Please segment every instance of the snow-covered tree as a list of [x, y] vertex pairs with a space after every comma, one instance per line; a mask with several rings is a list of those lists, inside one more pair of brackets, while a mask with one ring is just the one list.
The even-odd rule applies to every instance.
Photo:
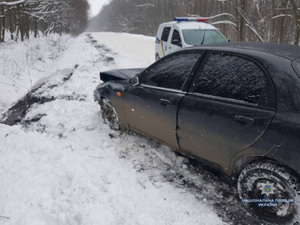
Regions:
[[173, 20], [174, 16], [194, 16], [209, 17], [211, 23], [218, 27], [227, 38], [233, 41], [258, 41], [282, 43], [299, 45], [300, 27], [300, 20], [299, 16], [300, 0], [112, 0], [109, 5], [105, 6], [99, 15], [92, 21], [93, 31], [97, 30], [98, 25], [102, 30], [138, 33], [149, 35], [156, 35], [157, 28], [160, 23]]
[[87, 0], [8, 0], [0, 0], [0, 42], [5, 41], [5, 34], [8, 33], [12, 39], [19, 39], [24, 40], [24, 38], [29, 38], [31, 31], [36, 38], [41, 31], [45, 36], [50, 33], [60, 33], [65, 32], [75, 34], [81, 32], [87, 23], [88, 17], [88, 10], [89, 6]]

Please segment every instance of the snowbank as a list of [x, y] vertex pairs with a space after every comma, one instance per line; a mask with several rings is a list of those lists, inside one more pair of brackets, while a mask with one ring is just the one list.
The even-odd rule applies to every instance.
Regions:
[[49, 76], [49, 70], [54, 67], [54, 63], [55, 61], [69, 45], [73, 39], [68, 35], [60, 36], [56, 34], [52, 34], [48, 36], [35, 39], [26, 40], [23, 42], [8, 41], [0, 44], [0, 113], [1, 113], [29, 91], [38, 80], [46, 76]]

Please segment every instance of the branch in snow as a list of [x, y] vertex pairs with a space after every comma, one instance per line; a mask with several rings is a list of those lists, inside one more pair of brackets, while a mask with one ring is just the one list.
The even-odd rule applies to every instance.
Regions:
[[135, 7], [155, 7], [155, 5], [153, 4], [147, 3], [149, 4], [145, 4], [135, 5]]
[[213, 22], [212, 25], [223, 24], [227, 24], [231, 25], [235, 27], [237, 27], [237, 24], [233, 22], [226, 20], [221, 21]]
[[220, 13], [222, 14], [218, 14], [213, 16], [208, 17], [208, 19], [212, 19], [222, 16], [229, 16], [233, 18], [235, 21], [236, 19], [232, 14], [228, 13]]
[[262, 37], [261, 37], [253, 26], [249, 24], [246, 24], [246, 26], [250, 28], [260, 40], [261, 42], [265, 42]]
[[62, 149], [65, 149], [70, 148], [73, 153], [74, 149], [73, 149], [72, 145], [70, 145]]
[[11, 6], [21, 4], [26, 2], [26, 0], [17, 0], [19, 1], [11, 2], [0, 2], [0, 6], [1, 5]]
[[276, 19], [282, 17], [290, 17], [294, 19], [294, 17], [292, 15], [288, 14], [279, 14], [281, 15], [277, 15], [273, 17], [272, 18], [272, 19]]
[[263, 20], [263, 16], [261, 15], [260, 8], [258, 2], [255, 2], [255, 5], [258, 13], [260, 17], [260, 20]]
[[11, 218], [4, 216], [0, 216], [0, 218], [9, 219]]
[[263, 38], [261, 37], [253, 25], [250, 20], [244, 12], [239, 6], [237, 9], [241, 16], [242, 16], [246, 23], [246, 26], [250, 28], [253, 32], [259, 39], [262, 42], [264, 42]]

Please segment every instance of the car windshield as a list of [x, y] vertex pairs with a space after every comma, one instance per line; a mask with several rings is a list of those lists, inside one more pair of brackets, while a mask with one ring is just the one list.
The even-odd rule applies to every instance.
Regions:
[[[227, 41], [217, 30], [212, 30], [204, 29], [206, 30], [192, 29], [184, 29], [186, 30], [182, 30], [185, 43], [189, 45], [193, 45], [195, 46], [203, 44], [218, 43], [228, 42]], [[204, 41], [203, 42], [204, 33], [205, 35]]]

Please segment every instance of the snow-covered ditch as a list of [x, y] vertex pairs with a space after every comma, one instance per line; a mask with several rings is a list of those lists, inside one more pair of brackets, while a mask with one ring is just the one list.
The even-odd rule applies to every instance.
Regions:
[[67, 35], [60, 36], [56, 34], [51, 34], [51, 35], [37, 39], [32, 39], [21, 42], [8, 41], [4, 43], [0, 43], [0, 113], [4, 111], [10, 105], [28, 92], [38, 80], [49, 75], [50, 71], [55, 67], [53, 64], [63, 51], [67, 49], [73, 39], [71, 36]]
[[[10, 94], [5, 95], [1, 91], [1, 99], [3, 111], [14, 101], [24, 96], [26, 92], [18, 84], [22, 83], [28, 90], [28, 77], [39, 77], [29, 87], [34, 87], [33, 91], [22, 100], [28, 105], [17, 122], [13, 127], [0, 123], [0, 224], [7, 225], [147, 225], [243, 224], [261, 223], [244, 210], [236, 194], [236, 190], [222, 180], [222, 175], [182, 156], [178, 156], [167, 147], [133, 133], [120, 133], [113, 131], [104, 123], [99, 111], [99, 106], [93, 100], [93, 91], [99, 82], [99, 72], [110, 69], [149, 66], [154, 60], [154, 38], [136, 35], [107, 33], [82, 34], [76, 39], [65, 38], [63, 46], [68, 46], [47, 64], [49, 49], [45, 42], [36, 43], [40, 49], [39, 53], [43, 63], [33, 60], [31, 64], [24, 62], [26, 70], [18, 70], [12, 57], [8, 51], [21, 43], [0, 46], [2, 56], [7, 68], [10, 68], [13, 80], [1, 72], [1, 80], [6, 79], [10, 80], [16, 85], [5, 85], [1, 90]], [[38, 53], [28, 51], [28, 59], [34, 56]], [[42, 71], [33, 76], [32, 70]]]

